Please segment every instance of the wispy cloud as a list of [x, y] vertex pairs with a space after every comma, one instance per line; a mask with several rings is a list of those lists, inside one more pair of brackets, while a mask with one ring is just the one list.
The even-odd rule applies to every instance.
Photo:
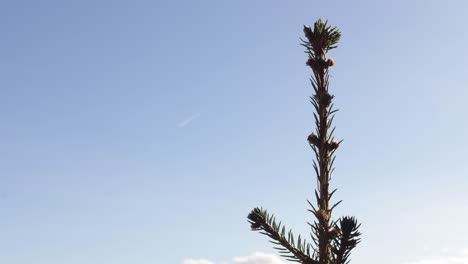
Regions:
[[[231, 263], [234, 264], [286, 264], [277, 256], [272, 254], [268, 254], [259, 252], [257, 252], [247, 256], [239, 257], [235, 257], [232, 261]], [[191, 259], [187, 259], [182, 262], [182, 264], [214, 264], [216, 263], [206, 260], [202, 259], [198, 260]]]
[[176, 125], [180, 128], [182, 128], [186, 126], [196, 119], [200, 117], [202, 115], [199, 113], [196, 114], [191, 116], [183, 120]]

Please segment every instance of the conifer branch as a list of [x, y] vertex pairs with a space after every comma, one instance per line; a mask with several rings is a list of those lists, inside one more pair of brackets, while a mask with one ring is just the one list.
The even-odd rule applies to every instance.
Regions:
[[356, 247], [360, 240], [359, 236], [361, 235], [358, 230], [360, 226], [357, 221], [354, 217], [342, 217], [339, 221], [336, 227], [337, 235], [332, 243], [332, 250], [334, 263], [344, 264], [349, 262], [349, 257], [352, 249]]
[[319, 264], [314, 258], [314, 253], [311, 245], [299, 236], [296, 241], [291, 230], [286, 233], [286, 227], [280, 223], [276, 223], [274, 215], [270, 215], [267, 211], [260, 208], [255, 208], [248, 216], [249, 222], [251, 225], [252, 230], [260, 231], [260, 233], [268, 236], [273, 240], [269, 241], [275, 245], [274, 249], [278, 250], [281, 256], [291, 261], [295, 261], [300, 263], [313, 264]]

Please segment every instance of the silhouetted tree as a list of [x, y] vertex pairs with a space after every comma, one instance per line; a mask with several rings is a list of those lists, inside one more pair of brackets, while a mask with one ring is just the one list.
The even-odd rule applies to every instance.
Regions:
[[291, 261], [308, 264], [348, 264], [351, 251], [360, 241], [360, 234], [358, 230], [360, 226], [354, 217], [346, 216], [342, 217], [337, 220], [332, 220], [331, 215], [333, 210], [341, 201], [330, 206], [330, 200], [337, 189], [329, 192], [329, 186], [335, 158], [334, 154], [342, 142], [334, 139], [334, 128], [332, 123], [335, 111], [332, 103], [334, 96], [329, 93], [329, 68], [335, 64], [334, 60], [327, 56], [328, 51], [336, 48], [341, 35], [337, 28], [329, 26], [319, 19], [312, 27], [304, 26], [305, 39], [302, 40], [308, 58], [306, 65], [312, 69], [311, 84], [315, 93], [310, 98], [314, 108], [315, 130], [307, 139], [315, 154], [315, 159], [313, 165], [317, 178], [317, 188], [315, 192], [316, 205], [308, 201], [311, 207], [310, 211], [315, 217], [313, 224], [309, 223], [311, 230], [311, 236], [313, 240], [313, 244], [308, 243], [299, 235], [296, 240], [291, 230], [287, 231], [283, 224], [276, 222], [275, 217], [262, 208], [254, 208], [248, 216], [252, 230], [257, 230], [261, 233], [270, 237], [272, 242], [281, 255]]

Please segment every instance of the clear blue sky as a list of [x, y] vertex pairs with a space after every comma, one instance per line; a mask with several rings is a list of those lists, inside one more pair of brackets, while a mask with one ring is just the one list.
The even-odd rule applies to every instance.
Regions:
[[121, 1], [99, 0], [63, 1], [54, 0], [34, 1], [15, 0], [0, 2], [0, 263], [11, 264], [160, 264], [178, 264], [187, 258], [203, 258], [218, 263], [258, 251], [274, 253], [266, 238], [249, 230], [245, 215], [255, 206], [265, 206], [288, 226], [306, 235], [309, 231], [305, 222], [313, 218], [306, 210], [315, 184], [311, 162], [313, 154], [305, 140], [313, 128], [312, 109], [307, 97], [312, 93], [300, 41], [302, 26], [322, 17], [341, 29], [343, 36], [338, 49], [330, 53], [338, 64], [332, 70], [331, 90], [336, 96], [335, 104], [341, 109], [336, 118], [338, 136], [345, 139], [338, 155], [333, 186], [339, 188], [336, 198], [345, 199], [337, 213], [356, 215], [362, 223], [363, 242], [354, 253], [352, 263], [371, 264], [392, 264], [453, 254], [468, 246], [468, 210], [468, 165], [467, 161], [468, 135], [468, 22], [466, 1], [213, 1]]

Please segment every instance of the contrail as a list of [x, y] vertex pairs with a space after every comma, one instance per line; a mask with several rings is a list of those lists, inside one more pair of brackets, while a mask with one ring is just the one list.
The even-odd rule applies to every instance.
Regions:
[[180, 122], [179, 122], [177, 126], [180, 128], [182, 128], [186, 126], [191, 123], [191, 122], [199, 117], [200, 117], [200, 115], [202, 114], [198, 113], [194, 115]]

